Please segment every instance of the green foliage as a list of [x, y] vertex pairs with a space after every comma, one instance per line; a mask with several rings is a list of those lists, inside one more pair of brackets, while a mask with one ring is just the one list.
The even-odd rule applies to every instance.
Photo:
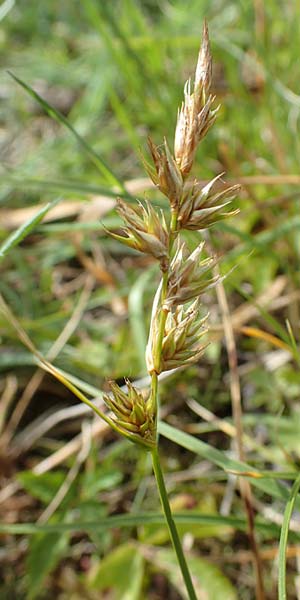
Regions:
[[60, 560], [66, 553], [68, 545], [68, 535], [59, 533], [50, 533], [36, 535], [31, 542], [27, 560], [28, 588], [28, 598], [32, 599], [35, 598], [40, 597], [41, 589], [48, 574], [56, 567]]
[[50, 503], [62, 484], [64, 479], [64, 473], [61, 471], [47, 473], [40, 475], [36, 475], [32, 471], [22, 472], [17, 475], [24, 488], [30, 495], [46, 504]]
[[[195, 583], [195, 588], [200, 598], [202, 594], [208, 600], [237, 600], [238, 596], [234, 588], [227, 577], [226, 578], [216, 566], [211, 564], [207, 561], [198, 557], [189, 557], [189, 564]], [[178, 576], [178, 570], [174, 556], [170, 550], [162, 549], [155, 552], [153, 559], [154, 564], [161, 570], [167, 574], [167, 576], [176, 588], [178, 588], [183, 592], [181, 583]]]
[[120, 546], [107, 555], [100, 563], [99, 565], [94, 567], [90, 577], [89, 586], [97, 590], [98, 593], [108, 589], [113, 590], [115, 600], [140, 600], [143, 582], [144, 559], [138, 548], [129, 542]]

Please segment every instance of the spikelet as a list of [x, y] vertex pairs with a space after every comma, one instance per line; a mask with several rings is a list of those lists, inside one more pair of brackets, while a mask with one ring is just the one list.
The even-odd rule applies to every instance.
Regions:
[[202, 186], [199, 181], [195, 180], [192, 183], [186, 182], [179, 210], [178, 219], [178, 226], [183, 229], [190, 230], [200, 230], [205, 229], [223, 219], [237, 214], [239, 210], [225, 211], [231, 203], [240, 189], [239, 185], [232, 186], [220, 191], [214, 191], [215, 184], [220, 180], [222, 174], [217, 176], [206, 185]]
[[173, 307], [183, 304], [200, 296], [207, 290], [216, 284], [219, 278], [210, 272], [217, 262], [217, 257], [201, 258], [204, 242], [203, 242], [190, 254], [185, 243], [178, 244], [178, 248], [170, 266], [170, 272], [166, 297], [164, 304], [164, 309], [169, 310]]
[[149, 176], [153, 182], [169, 200], [171, 208], [177, 208], [181, 199], [183, 188], [183, 181], [181, 173], [174, 158], [171, 153], [165, 138], [164, 143], [161, 147], [155, 145], [149, 136], [148, 143], [154, 167], [144, 159], [143, 160], [144, 166]]
[[127, 378], [126, 381], [128, 392], [124, 392], [115, 382], [111, 381], [109, 384], [112, 394], [110, 395], [104, 394], [103, 398], [107, 406], [114, 414], [114, 424], [120, 433], [124, 435], [132, 441], [140, 444], [148, 448], [154, 447], [156, 443], [156, 415], [153, 411], [152, 405], [149, 400], [145, 400], [142, 393], [134, 387]]
[[200, 342], [202, 338], [208, 331], [204, 326], [208, 316], [200, 319], [199, 312], [200, 304], [198, 298], [187, 310], [181, 305], [176, 307], [175, 312], [169, 312], [166, 321], [162, 347], [161, 366], [161, 370], [165, 371], [192, 363], [197, 361], [204, 351], [207, 345]]
[[207, 24], [204, 22], [201, 48], [200, 49], [196, 69], [193, 90], [192, 89], [191, 80], [187, 81], [184, 88], [184, 100], [178, 112], [176, 130], [175, 130], [174, 153], [176, 162], [183, 177], [186, 178], [192, 167], [197, 147], [201, 140], [215, 121], [218, 108], [214, 109], [212, 107], [215, 97], [210, 94], [212, 65]]
[[146, 199], [143, 204], [140, 202], [133, 208], [120, 199], [117, 199], [117, 210], [125, 224], [124, 230], [127, 235], [127, 237], [116, 234], [112, 232], [108, 232], [110, 236], [126, 245], [139, 251], [153, 256], [159, 261], [163, 272], [168, 266], [168, 234], [163, 212], [158, 215], [151, 204]]

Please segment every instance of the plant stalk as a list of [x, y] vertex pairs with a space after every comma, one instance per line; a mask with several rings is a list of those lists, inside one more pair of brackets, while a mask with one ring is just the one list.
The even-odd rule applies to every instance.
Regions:
[[158, 449], [154, 448], [151, 452], [152, 458], [153, 468], [162, 506], [164, 512], [172, 542], [178, 561], [186, 588], [189, 600], [197, 600], [197, 598], [182, 547], [181, 543], [175, 523], [173, 519], [164, 480], [159, 457]]
[[[162, 348], [164, 333], [165, 325], [167, 317], [167, 312], [163, 307], [166, 297], [167, 293], [168, 281], [170, 265], [167, 270], [163, 273], [162, 278], [162, 282], [160, 304], [161, 309], [157, 342], [155, 350], [154, 361], [154, 367], [157, 374], [160, 370], [160, 365]], [[171, 217], [169, 232], [169, 246], [168, 250], [169, 256], [169, 261], [171, 260], [171, 256], [173, 245], [177, 235], [177, 229], [178, 209], [172, 210]]]
[[[189, 600], [197, 600], [196, 595], [181, 543], [175, 523], [173, 519], [159, 458], [158, 445], [151, 450], [153, 467], [160, 498], [169, 531], [170, 536], [177, 558], [188, 595]], [[158, 378], [157, 374], [160, 370], [160, 365], [164, 332], [167, 315], [167, 311], [163, 307], [167, 292], [169, 269], [163, 273], [160, 302], [160, 313], [159, 328], [156, 345], [154, 352], [154, 371], [151, 375], [151, 397], [153, 405], [158, 411]], [[172, 210], [169, 234], [169, 261], [171, 258], [172, 249], [177, 233], [177, 210]]]

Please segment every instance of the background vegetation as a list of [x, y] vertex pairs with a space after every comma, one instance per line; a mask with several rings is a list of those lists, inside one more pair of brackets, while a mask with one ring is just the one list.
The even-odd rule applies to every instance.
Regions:
[[[224, 338], [224, 308], [214, 293], [206, 298], [214, 339], [200, 363], [165, 380], [163, 391], [161, 450], [171, 497], [193, 572], [200, 575], [205, 599], [255, 598], [254, 581], [245, 512], [235, 472], [261, 473], [262, 477], [251, 478], [257, 540], [263, 564], [267, 598], [275, 598], [277, 582], [276, 561], [282, 516], [299, 463], [299, 298], [300, 219], [299, 214], [299, 39], [300, 9], [298, 3], [253, 0], [160, 0], [71, 1], [5, 0], [0, 7], [1, 88], [0, 139], [1, 149], [0, 228], [0, 291], [40, 351], [75, 378], [92, 395], [99, 398], [108, 378], [137, 380], [145, 376], [144, 352], [151, 304], [160, 273], [151, 260], [129, 251], [107, 237], [103, 227], [118, 227], [120, 221], [113, 209], [116, 195], [144, 197], [145, 189], [156, 204], [163, 201], [145, 177], [140, 158], [148, 133], [159, 144], [165, 134], [171, 144], [184, 81], [193, 72], [204, 18], [208, 18], [214, 64], [214, 91], [221, 106], [218, 121], [198, 150], [196, 172], [203, 182], [226, 170], [226, 181], [244, 185], [237, 203], [241, 211], [237, 218], [221, 223], [211, 231], [209, 242], [222, 257], [222, 272], [232, 271], [224, 283], [237, 346], [238, 370], [233, 375]], [[4, 598], [116, 598], [125, 600], [181, 598], [177, 569], [163, 521], [147, 455], [112, 433], [51, 378], [37, 371], [32, 356], [22, 345], [13, 329], [0, 315], [0, 403], [1, 516], [3, 537], [0, 596]], [[299, 526], [295, 517], [291, 521], [287, 569], [288, 598], [299, 598]], [[236, 461], [236, 431], [232, 416], [232, 377], [238, 376], [242, 394], [246, 466]], [[8, 75], [6, 68], [32, 88], [46, 101], [43, 105]], [[192, 245], [199, 236], [193, 231], [187, 240]]]

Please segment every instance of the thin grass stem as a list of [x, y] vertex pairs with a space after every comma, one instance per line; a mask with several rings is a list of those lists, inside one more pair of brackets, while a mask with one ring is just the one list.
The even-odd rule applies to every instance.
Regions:
[[197, 599], [192, 580], [184, 554], [179, 536], [172, 514], [169, 502], [166, 488], [157, 448], [155, 448], [151, 451], [153, 468], [162, 506], [164, 512], [172, 542], [178, 561], [185, 584], [189, 600], [197, 600]]
[[300, 476], [299, 474], [296, 480], [295, 480], [291, 490], [290, 497], [286, 505], [281, 531], [279, 549], [279, 562], [278, 585], [278, 600], [287, 600], [286, 579], [286, 556], [288, 537], [289, 530], [289, 526], [295, 503], [299, 491], [300, 485]]

